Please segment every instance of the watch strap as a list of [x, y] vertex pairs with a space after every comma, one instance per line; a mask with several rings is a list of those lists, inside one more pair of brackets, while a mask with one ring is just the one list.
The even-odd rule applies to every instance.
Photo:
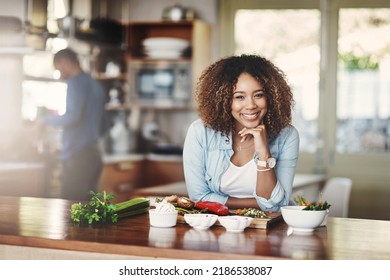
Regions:
[[270, 169], [274, 167], [275, 166], [270, 167], [269, 164], [269, 160], [274, 158], [271, 157], [269, 158], [268, 159], [264, 161], [262, 160], [258, 160], [257, 162], [257, 166], [260, 167], [266, 168]]

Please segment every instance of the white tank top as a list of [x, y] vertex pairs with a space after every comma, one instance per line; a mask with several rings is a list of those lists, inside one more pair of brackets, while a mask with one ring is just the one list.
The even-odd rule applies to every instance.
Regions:
[[256, 187], [257, 177], [257, 168], [256, 163], [252, 160], [240, 167], [230, 162], [229, 166], [226, 172], [222, 175], [220, 188], [221, 192], [222, 192], [232, 197], [244, 198], [248, 197], [252, 197]]

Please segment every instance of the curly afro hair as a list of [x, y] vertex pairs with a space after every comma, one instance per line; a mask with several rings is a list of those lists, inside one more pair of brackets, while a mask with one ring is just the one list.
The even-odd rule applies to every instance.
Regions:
[[223, 58], [207, 67], [201, 75], [198, 81], [195, 94], [200, 117], [206, 126], [218, 131], [227, 136], [231, 133], [234, 133], [234, 119], [231, 112], [231, 107], [233, 96], [233, 90], [240, 74], [247, 73], [254, 77], [264, 88], [267, 100], [268, 111], [264, 118], [264, 125], [266, 126], [268, 135], [271, 139], [276, 137], [283, 128], [291, 124], [291, 115], [294, 102], [292, 92], [283, 72], [270, 61], [258, 55], [240, 55]]

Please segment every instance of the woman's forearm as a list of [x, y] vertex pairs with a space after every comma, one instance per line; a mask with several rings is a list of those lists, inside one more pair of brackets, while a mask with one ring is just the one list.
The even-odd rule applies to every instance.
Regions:
[[262, 197], [266, 199], [270, 199], [273, 190], [276, 185], [277, 181], [276, 172], [275, 174], [275, 169], [269, 169], [271, 170], [263, 171], [258, 171], [257, 178], [256, 188], [256, 192], [257, 196]]

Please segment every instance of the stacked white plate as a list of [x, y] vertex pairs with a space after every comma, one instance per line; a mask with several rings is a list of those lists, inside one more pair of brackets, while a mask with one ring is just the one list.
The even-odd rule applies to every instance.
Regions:
[[151, 38], [144, 39], [142, 43], [144, 48], [144, 51], [146, 55], [152, 58], [177, 58], [181, 57], [184, 51], [190, 46], [190, 42], [186, 40], [178, 38], [164, 37], [155, 37]]

